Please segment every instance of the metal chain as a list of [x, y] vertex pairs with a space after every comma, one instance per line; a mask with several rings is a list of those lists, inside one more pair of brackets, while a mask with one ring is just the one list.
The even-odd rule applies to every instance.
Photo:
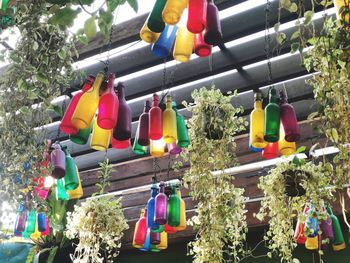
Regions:
[[161, 169], [159, 163], [159, 162], [158, 158], [153, 158], [153, 164], [154, 176], [152, 177], [152, 181], [155, 185], [158, 181], [157, 176], [157, 169], [160, 173]]
[[268, 84], [271, 84], [273, 79], [272, 74], [271, 55], [271, 45], [270, 26], [270, 20], [271, 4], [269, 0], [266, 1], [265, 16], [265, 52], [267, 61], [268, 71]]

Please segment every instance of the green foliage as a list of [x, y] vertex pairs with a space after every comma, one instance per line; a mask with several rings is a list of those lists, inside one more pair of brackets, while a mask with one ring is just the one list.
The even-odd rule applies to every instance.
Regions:
[[69, 7], [65, 7], [61, 9], [58, 9], [55, 13], [49, 20], [50, 23], [53, 24], [71, 27], [72, 26], [73, 26], [74, 19], [76, 18], [79, 12], [78, 10], [73, 10], [73, 9]]
[[[330, 164], [321, 164], [316, 165], [311, 162], [304, 163], [298, 162], [294, 160], [290, 162], [279, 163], [275, 168], [270, 170], [267, 176], [261, 177], [258, 186], [264, 192], [264, 198], [261, 202], [261, 207], [259, 213], [255, 216], [262, 221], [266, 218], [269, 218], [269, 228], [264, 237], [267, 242], [268, 248], [272, 251], [267, 255], [272, 258], [272, 253], [276, 253], [281, 258], [281, 262], [291, 263], [296, 261], [292, 258], [292, 253], [297, 244], [294, 238], [294, 232], [293, 225], [295, 220], [298, 219], [305, 223], [306, 216], [303, 212], [305, 204], [311, 204], [314, 206], [319, 222], [328, 216], [324, 208], [325, 203], [333, 199], [332, 193], [335, 189], [329, 187], [331, 183], [332, 168]], [[296, 197], [290, 197], [285, 194], [285, 187], [286, 173], [290, 173], [294, 173], [296, 182], [300, 182], [300, 184], [306, 191], [305, 195]]]
[[[188, 122], [191, 145], [181, 154], [185, 160], [189, 160], [190, 166], [183, 178], [185, 186], [191, 189], [191, 195], [198, 204], [197, 213], [189, 222], [198, 232], [196, 240], [190, 243], [190, 255], [194, 255], [194, 262], [201, 262], [222, 263], [224, 258], [230, 258], [231, 262], [238, 262], [244, 251], [244, 243], [247, 230], [246, 213], [243, 194], [244, 190], [233, 186], [233, 177], [222, 172], [226, 168], [237, 165], [237, 160], [235, 154], [236, 144], [233, 136], [245, 129], [245, 120], [236, 115], [243, 112], [243, 108], [234, 108], [231, 103], [231, 98], [225, 96], [217, 89], [213, 88], [209, 89], [203, 88], [192, 93], [194, 104], [187, 105], [187, 109], [192, 112], [192, 117]], [[218, 140], [208, 139], [204, 127], [210, 127], [221, 132], [222, 138]], [[211, 171], [219, 171], [219, 175], [215, 176]], [[203, 127], [204, 118], [209, 122]]]
[[100, 169], [98, 173], [98, 177], [99, 181], [100, 182], [95, 185], [99, 188], [99, 191], [94, 193], [93, 196], [100, 195], [106, 193], [106, 188], [110, 186], [110, 176], [111, 174], [114, 170], [111, 164], [109, 164], [109, 160], [108, 159], [104, 162], [99, 163]]

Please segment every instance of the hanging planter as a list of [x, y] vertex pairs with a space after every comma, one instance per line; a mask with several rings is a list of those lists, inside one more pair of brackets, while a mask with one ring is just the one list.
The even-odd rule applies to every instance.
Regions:
[[286, 195], [292, 197], [301, 196], [305, 195], [306, 191], [302, 185], [302, 178], [309, 178], [310, 174], [301, 170], [291, 170], [291, 169], [284, 172], [283, 173], [283, 174], [285, 178], [285, 191]]
[[224, 121], [226, 116], [225, 111], [215, 106], [210, 106], [210, 105], [206, 108], [205, 108], [202, 114], [202, 130], [205, 134], [207, 139], [212, 140], [218, 140], [222, 139], [223, 135], [223, 129], [222, 124]]

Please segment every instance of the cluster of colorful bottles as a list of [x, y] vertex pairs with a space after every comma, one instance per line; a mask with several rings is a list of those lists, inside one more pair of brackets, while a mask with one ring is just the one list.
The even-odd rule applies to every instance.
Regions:
[[298, 220], [295, 230], [294, 234], [294, 238], [298, 244], [303, 245], [310, 250], [317, 250], [321, 247], [324, 251], [328, 249], [328, 244], [332, 244], [333, 250], [338, 251], [345, 249], [346, 247], [341, 227], [338, 219], [333, 213], [331, 208], [327, 206], [328, 218], [325, 220], [323, 220], [319, 223], [316, 212], [313, 207], [305, 206], [303, 213], [307, 215], [307, 219], [306, 222], [301, 222]]
[[[132, 129], [131, 123], [132, 119], [132, 115], [131, 110], [125, 99], [125, 86], [120, 82], [116, 88], [117, 95], [114, 88], [115, 74], [110, 72], [106, 89], [104, 89], [104, 74], [101, 72], [97, 74], [96, 79], [92, 76], [88, 77], [81, 91], [74, 95], [62, 119], [60, 126], [61, 131], [69, 135], [72, 142], [83, 145], [87, 143], [92, 131], [92, 137], [90, 143], [91, 148], [97, 150], [105, 151], [109, 148], [110, 140], [114, 148], [120, 149], [129, 148]], [[98, 109], [97, 118], [94, 117]]]
[[254, 152], [262, 152], [262, 156], [266, 159], [278, 158], [279, 152], [283, 155], [290, 155], [295, 153], [296, 149], [296, 143], [300, 138], [300, 132], [295, 111], [292, 105], [287, 102], [287, 97], [284, 91], [280, 91], [280, 97], [278, 98], [275, 88], [272, 87], [269, 92], [269, 103], [263, 111], [262, 104], [262, 92], [255, 92], [255, 100], [254, 109], [250, 116], [250, 126], [249, 149]]
[[221, 27], [218, 10], [213, 1], [214, 0], [157, 0], [150, 14], [140, 32], [141, 39], [148, 43], [152, 43], [152, 51], [155, 56], [166, 59], [171, 54], [172, 48], [174, 59], [184, 63], [189, 61], [193, 51], [200, 57], [205, 57], [210, 55], [212, 51], [212, 45], [218, 45], [222, 39]]
[[179, 154], [182, 150], [182, 148], [186, 148], [190, 143], [187, 129], [184, 118], [181, 114], [178, 113], [175, 102], [172, 102], [171, 96], [167, 96], [166, 101], [166, 107], [164, 111], [159, 107], [159, 98], [155, 93], [153, 96], [153, 104], [150, 108], [150, 102], [146, 100], [144, 110], [139, 119], [139, 124], [134, 141], [133, 150], [136, 154], [145, 154], [148, 150], [148, 146], [150, 146], [150, 154], [155, 157], [160, 157], [164, 155], [165, 151], [165, 145], [167, 145], [168, 152], [171, 154]]
[[36, 240], [41, 236], [46, 236], [50, 234], [50, 226], [48, 217], [44, 213], [40, 212], [37, 213], [35, 210], [28, 211], [22, 202], [19, 206], [14, 228], [14, 235], [18, 237], [29, 238]]
[[169, 197], [165, 194], [165, 185], [162, 181], [160, 184], [160, 191], [157, 185], [153, 185], [151, 191], [151, 197], [148, 202], [146, 209], [142, 210], [141, 215], [135, 226], [133, 241], [133, 246], [143, 251], [147, 251], [158, 252], [167, 248], [168, 242], [168, 234], [172, 234], [186, 229], [186, 209], [184, 200], [181, 197], [181, 192], [173, 185], [171, 188], [171, 193]]

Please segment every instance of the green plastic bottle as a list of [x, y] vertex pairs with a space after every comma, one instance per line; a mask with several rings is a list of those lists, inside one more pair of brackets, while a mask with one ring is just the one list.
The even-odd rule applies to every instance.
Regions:
[[169, 198], [168, 203], [168, 225], [174, 227], [176, 227], [180, 225], [180, 218], [181, 206], [181, 202], [179, 196], [177, 195], [177, 191], [175, 186], [172, 186], [172, 193]]
[[335, 251], [339, 251], [345, 249], [346, 247], [346, 246], [340, 223], [338, 219], [333, 213], [331, 208], [327, 206], [327, 210], [329, 214], [332, 221], [333, 233], [334, 233], [333, 248]]
[[66, 190], [72, 190], [76, 189], [79, 185], [79, 179], [78, 179], [76, 167], [74, 159], [71, 156], [69, 152], [66, 147], [63, 147], [63, 150], [66, 156], [66, 173], [64, 177], [64, 186]]
[[277, 100], [278, 100], [275, 88], [271, 88], [269, 94], [269, 104], [266, 106], [265, 111], [265, 120], [264, 133], [264, 137], [265, 141], [270, 142], [278, 142], [279, 140], [280, 126], [280, 107]]

